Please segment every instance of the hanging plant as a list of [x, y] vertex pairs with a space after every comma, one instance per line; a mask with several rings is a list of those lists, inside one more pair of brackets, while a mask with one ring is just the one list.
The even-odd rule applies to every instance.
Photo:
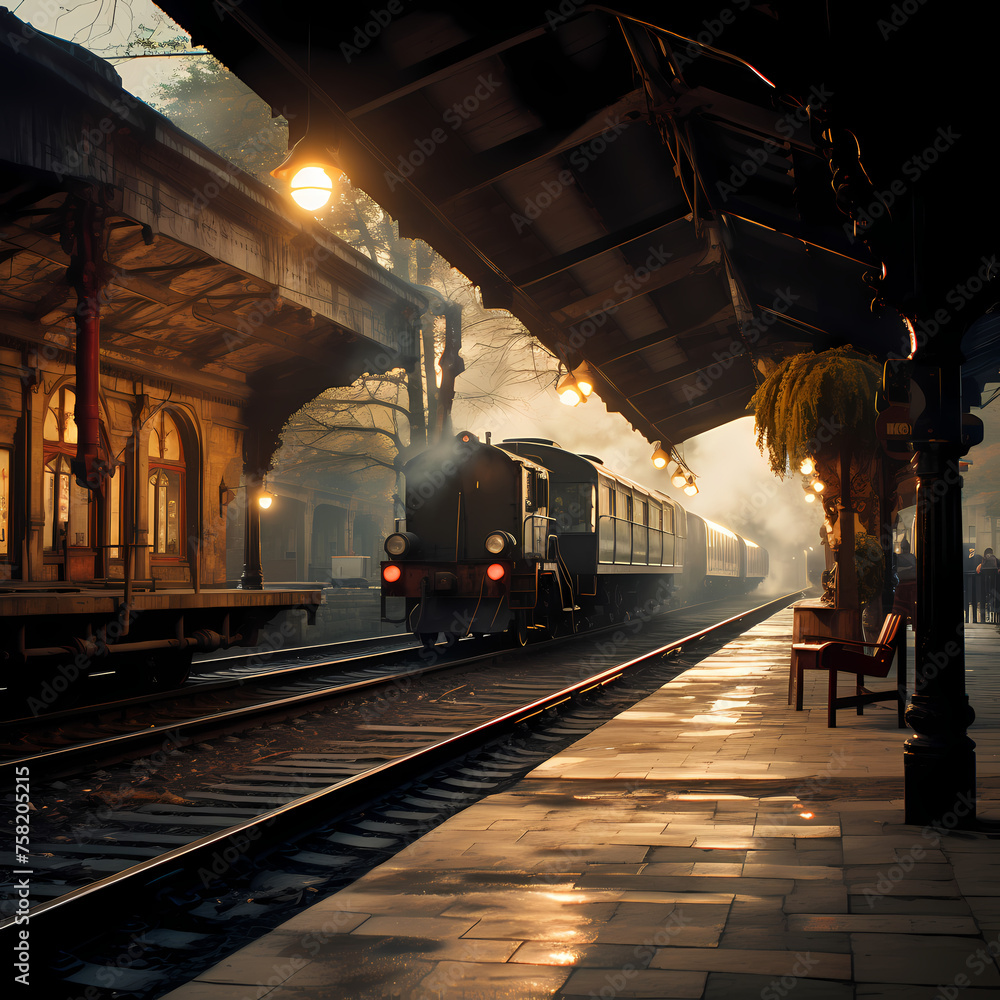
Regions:
[[831, 456], [841, 450], [842, 435], [850, 435], [850, 451], [858, 454], [876, 450], [874, 400], [881, 374], [878, 366], [872, 358], [846, 346], [818, 353], [808, 352], [787, 357], [760, 385], [748, 406], [754, 413], [758, 449], [768, 457], [771, 470], [782, 479], [790, 470], [795, 473], [803, 459], [825, 452]]

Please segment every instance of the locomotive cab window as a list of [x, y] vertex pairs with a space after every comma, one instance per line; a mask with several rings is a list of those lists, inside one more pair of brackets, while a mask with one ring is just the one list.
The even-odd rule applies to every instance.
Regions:
[[586, 533], [594, 530], [594, 486], [588, 483], [554, 483], [552, 489], [552, 500], [551, 513], [556, 521], [556, 525], [558, 533]]
[[540, 504], [538, 495], [539, 491], [539, 479], [537, 471], [525, 468], [524, 471], [524, 508], [529, 511], [534, 511]]

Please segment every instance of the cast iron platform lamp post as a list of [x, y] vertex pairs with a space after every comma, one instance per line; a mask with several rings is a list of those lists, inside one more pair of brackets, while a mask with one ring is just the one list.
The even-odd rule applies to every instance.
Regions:
[[915, 734], [904, 745], [905, 820], [908, 824], [983, 829], [976, 816], [976, 787], [975, 744], [966, 732], [975, 717], [966, 695], [964, 634], [960, 459], [982, 436], [982, 423], [976, 417], [962, 415], [961, 372], [959, 357], [932, 357], [917, 351], [911, 366], [909, 413], [914, 449], [920, 453], [917, 462], [917, 617], [914, 692], [904, 718]]

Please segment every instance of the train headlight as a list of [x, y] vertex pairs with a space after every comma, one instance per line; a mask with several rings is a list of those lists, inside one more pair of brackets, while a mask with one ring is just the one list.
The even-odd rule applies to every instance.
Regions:
[[395, 583], [401, 578], [401, 568], [396, 565], [390, 564], [384, 567], [382, 575], [384, 580], [389, 583]]
[[398, 558], [407, 555], [416, 547], [417, 537], [411, 533], [398, 532], [392, 534], [387, 537], [384, 543], [384, 548], [387, 554], [392, 558]]
[[488, 554], [497, 555], [502, 554], [509, 545], [508, 536], [502, 532], [493, 532], [485, 539], [485, 549]]
[[505, 574], [505, 570], [504, 566], [498, 563], [494, 563], [489, 566], [487, 570], [487, 575], [489, 579], [495, 582], [501, 580]]

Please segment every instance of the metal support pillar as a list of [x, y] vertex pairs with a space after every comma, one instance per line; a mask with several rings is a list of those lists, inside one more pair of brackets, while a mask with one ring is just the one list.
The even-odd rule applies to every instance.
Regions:
[[260, 508], [258, 500], [262, 491], [263, 470], [260, 456], [261, 444], [261, 437], [259, 429], [253, 425], [247, 428], [244, 438], [245, 519], [244, 548], [244, 567], [238, 589], [253, 590], [263, 590], [263, 579], [261, 561]]
[[975, 744], [966, 733], [974, 718], [965, 689], [961, 507], [961, 479], [958, 462], [962, 453], [960, 370], [957, 364], [939, 368], [923, 368], [914, 373], [927, 407], [916, 419], [920, 456], [917, 469], [917, 619], [914, 694], [906, 712], [906, 723], [916, 732], [904, 745], [905, 822], [912, 825], [968, 828], [976, 825], [976, 789]]

